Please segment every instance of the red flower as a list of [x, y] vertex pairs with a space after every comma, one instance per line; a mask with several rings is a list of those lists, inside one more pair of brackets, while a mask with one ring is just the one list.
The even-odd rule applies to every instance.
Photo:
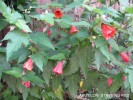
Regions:
[[23, 69], [24, 67], [27, 71], [28, 70], [32, 71], [33, 67], [33, 63], [31, 58], [29, 58], [23, 65]]
[[114, 37], [115, 33], [116, 33], [116, 29], [112, 26], [110, 26], [106, 24], [102, 23], [101, 25], [102, 33], [103, 37], [107, 40]]
[[124, 63], [125, 62], [129, 62], [130, 59], [129, 54], [125, 53], [126, 52], [121, 52], [120, 55]]
[[50, 36], [52, 35], [52, 31], [50, 30], [48, 30], [47, 35]]
[[70, 33], [71, 34], [77, 33], [78, 31], [75, 26], [71, 26]]
[[113, 79], [112, 78], [108, 78], [107, 82], [109, 87], [112, 85], [113, 81]]
[[123, 82], [124, 81], [126, 80], [126, 76], [123, 75], [122, 78]]
[[54, 13], [55, 18], [61, 18], [63, 14], [61, 10], [61, 8], [60, 10], [59, 8], [55, 10]]
[[26, 88], [30, 88], [30, 81], [22, 81], [22, 83]]
[[64, 74], [63, 73], [62, 69], [63, 70], [64, 61], [60, 61], [60, 63], [59, 61], [55, 67], [54, 67], [53, 71], [56, 75], [60, 74]]

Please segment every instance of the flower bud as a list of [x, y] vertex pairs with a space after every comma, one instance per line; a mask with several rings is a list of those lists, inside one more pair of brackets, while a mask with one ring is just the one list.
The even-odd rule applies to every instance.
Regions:
[[108, 78], [107, 82], [109, 87], [112, 85], [113, 81], [113, 79], [112, 78]]

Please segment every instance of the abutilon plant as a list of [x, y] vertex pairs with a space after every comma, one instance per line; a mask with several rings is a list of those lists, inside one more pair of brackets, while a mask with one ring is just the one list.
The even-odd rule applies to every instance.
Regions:
[[[118, 100], [132, 99], [133, 89], [132, 79], [133, 73], [133, 62], [132, 60], [133, 56], [132, 51], [133, 53], [133, 20], [132, 22], [133, 17], [132, 4], [129, 3], [133, 0], [0, 0], [0, 71], [0, 100], [34, 100], [73, 100], [96, 99], [105, 100], [105, 97], [81, 98], [82, 94], [87, 94], [88, 97], [95, 93], [99, 96], [104, 93], [117, 94], [117, 93], [130, 94], [130, 97], [127, 98], [117, 97]], [[112, 97], [106, 97], [110, 100], [115, 99]]]

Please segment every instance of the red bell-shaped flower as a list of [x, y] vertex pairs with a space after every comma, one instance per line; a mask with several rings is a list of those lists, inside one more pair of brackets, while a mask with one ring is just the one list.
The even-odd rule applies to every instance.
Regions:
[[31, 58], [30, 58], [23, 64], [23, 68], [25, 68], [27, 70], [32, 71], [33, 67], [33, 62]]
[[55, 18], [61, 18], [63, 15], [62, 11], [60, 10], [62, 9], [57, 8], [59, 9], [55, 9], [54, 14]]
[[52, 35], [52, 30], [48, 30], [47, 35], [50, 36]]
[[125, 62], [129, 62], [130, 58], [128, 53], [124, 52], [121, 52], [120, 55], [124, 63]]
[[22, 83], [26, 88], [30, 88], [30, 81], [22, 81]]
[[60, 63], [59, 61], [55, 67], [54, 67], [53, 71], [56, 75], [61, 74], [63, 74], [63, 69], [64, 61], [60, 61]]
[[112, 85], [113, 81], [113, 79], [112, 78], [108, 78], [107, 82], [109, 87]]
[[74, 34], [78, 32], [78, 31], [75, 26], [71, 26], [70, 33], [70, 34]]
[[116, 33], [116, 29], [112, 26], [110, 26], [106, 24], [102, 23], [101, 26], [102, 33], [103, 37], [107, 40], [114, 37], [115, 33]]

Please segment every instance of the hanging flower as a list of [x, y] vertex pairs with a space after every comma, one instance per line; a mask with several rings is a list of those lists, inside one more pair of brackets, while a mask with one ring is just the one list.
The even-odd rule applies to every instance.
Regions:
[[78, 31], [75, 26], [71, 26], [70, 33], [71, 35], [78, 32]]
[[22, 83], [26, 88], [30, 88], [30, 81], [22, 81]]
[[55, 18], [61, 18], [63, 15], [62, 10], [61, 12], [61, 8], [60, 10], [59, 8], [55, 10], [54, 13]]
[[112, 78], [108, 78], [107, 82], [109, 87], [112, 85], [113, 81], [113, 79]]
[[124, 52], [121, 52], [120, 55], [124, 63], [125, 62], [129, 62], [130, 58], [128, 53]]
[[52, 35], [52, 31], [50, 30], [48, 30], [47, 35], [50, 36]]
[[54, 67], [53, 71], [56, 75], [60, 74], [64, 74], [63, 73], [62, 69], [63, 70], [64, 61], [60, 61], [60, 63], [59, 61], [55, 67]]
[[124, 81], [126, 80], [126, 76], [123, 75], [122, 78], [123, 82]]
[[31, 58], [30, 58], [23, 64], [23, 68], [25, 68], [27, 70], [32, 71], [33, 67], [33, 62]]
[[110, 26], [106, 24], [102, 23], [101, 25], [102, 33], [103, 37], [107, 40], [114, 37], [115, 33], [116, 33], [116, 29], [112, 26]]

